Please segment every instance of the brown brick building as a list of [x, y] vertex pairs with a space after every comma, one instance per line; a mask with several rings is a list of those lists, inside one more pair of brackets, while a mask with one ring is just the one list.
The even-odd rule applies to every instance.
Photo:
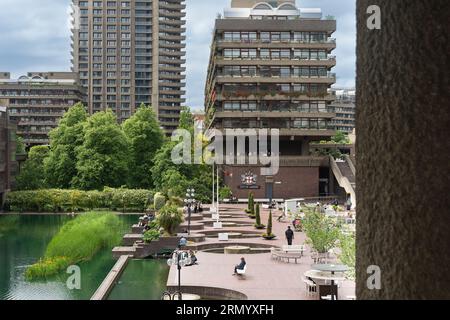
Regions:
[[248, 0], [233, 0], [230, 9], [225, 9], [224, 16], [216, 20], [210, 61], [205, 93], [206, 127], [222, 130], [231, 129], [280, 129], [279, 151], [280, 159], [280, 170], [275, 176], [261, 176], [259, 166], [249, 165], [224, 166], [224, 181], [238, 198], [245, 198], [251, 189], [257, 198], [267, 198], [315, 197], [328, 194], [332, 190], [328, 158], [312, 156], [309, 143], [329, 139], [335, 132], [331, 121], [336, 115], [330, 108], [330, 103], [336, 98], [328, 92], [336, 79], [331, 70], [337, 61], [331, 54], [336, 47], [336, 41], [331, 37], [336, 29], [336, 21], [322, 18], [321, 9], [300, 9], [295, 6], [295, 1], [271, 1], [267, 3]]

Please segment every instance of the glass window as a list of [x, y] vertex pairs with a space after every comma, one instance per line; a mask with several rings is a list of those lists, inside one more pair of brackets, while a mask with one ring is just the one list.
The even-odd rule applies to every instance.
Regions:
[[261, 32], [261, 41], [264, 42], [269, 42], [271, 41], [270, 34], [269, 32]]

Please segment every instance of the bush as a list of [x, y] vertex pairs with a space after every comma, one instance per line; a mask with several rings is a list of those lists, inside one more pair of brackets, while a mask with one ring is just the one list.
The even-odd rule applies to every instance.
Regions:
[[275, 236], [272, 232], [272, 212], [270, 209], [270, 212], [268, 220], [267, 229], [265, 234], [263, 234], [263, 237], [268, 238], [275, 238]]
[[225, 199], [230, 199], [232, 195], [232, 192], [230, 187], [226, 186], [222, 188], [220, 188], [219, 193], [219, 197], [222, 202]]
[[106, 188], [104, 191], [87, 191], [73, 190], [47, 189], [32, 191], [20, 191], [8, 193], [4, 209], [15, 212], [67, 212], [88, 211], [96, 209], [101, 209], [143, 212], [153, 200], [153, 192], [148, 190], [114, 189]]
[[183, 221], [183, 211], [176, 206], [172, 205], [166, 205], [157, 213], [157, 223], [163, 228], [166, 233], [170, 235], [174, 234], [176, 229]]
[[156, 229], [150, 229], [144, 233], [144, 237], [143, 240], [147, 243], [149, 243], [156, 240], [159, 240], [160, 236], [160, 231]]
[[157, 211], [161, 209], [165, 206], [166, 202], [166, 197], [161, 193], [156, 193], [154, 197], [154, 209]]
[[307, 212], [303, 221], [303, 229], [305, 233], [308, 238], [307, 243], [312, 245], [313, 249], [314, 249], [319, 253], [327, 253], [330, 249], [334, 248], [338, 241], [341, 233], [339, 226], [336, 225], [335, 222], [323, 214], [315, 211], [316, 210], [311, 210]]
[[48, 277], [56, 274], [65, 269], [70, 265], [89, 260], [101, 249], [107, 247], [111, 247], [120, 244], [121, 238], [122, 225], [118, 216], [112, 213], [104, 213], [92, 212], [80, 216], [66, 223], [53, 238], [47, 247], [44, 258], [27, 269], [26, 274], [27, 279], [31, 280]]
[[261, 224], [260, 210], [260, 206], [258, 203], [256, 206], [256, 211], [255, 215], [256, 221], [255, 225], [254, 225], [256, 229], [263, 229], [265, 226]]

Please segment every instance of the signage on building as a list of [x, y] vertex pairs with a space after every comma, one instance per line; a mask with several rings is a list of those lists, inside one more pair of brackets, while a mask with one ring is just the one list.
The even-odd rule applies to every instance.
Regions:
[[260, 189], [260, 186], [257, 185], [257, 175], [252, 173], [251, 171], [250, 171], [242, 175], [241, 176], [241, 185], [238, 187], [241, 189]]

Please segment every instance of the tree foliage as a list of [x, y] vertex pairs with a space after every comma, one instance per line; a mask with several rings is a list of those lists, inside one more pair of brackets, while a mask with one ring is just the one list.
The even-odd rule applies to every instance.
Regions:
[[21, 169], [20, 173], [16, 178], [16, 188], [19, 190], [31, 190], [43, 188], [47, 186], [45, 181], [44, 162], [49, 153], [49, 148], [46, 146], [34, 146], [30, 150], [27, 161], [23, 165]]
[[110, 109], [104, 112], [99, 112], [90, 117], [84, 127], [84, 142], [77, 150], [77, 175], [74, 179], [73, 186], [85, 190], [102, 189], [106, 186], [115, 187], [119, 187], [125, 185], [127, 180], [129, 158], [128, 145], [125, 135], [118, 124], [115, 116]]
[[55, 188], [70, 188], [72, 185], [72, 180], [77, 174], [76, 161], [77, 163], [77, 148], [83, 144], [84, 132], [84, 126], [88, 116], [84, 107], [80, 102], [66, 112], [60, 122], [58, 127], [54, 129], [50, 132], [50, 152], [48, 157], [45, 162], [45, 170], [46, 180], [49, 185]]
[[150, 171], [154, 163], [154, 158], [157, 152], [162, 146], [165, 139], [164, 134], [158, 123], [154, 111], [149, 107], [142, 105], [133, 116], [124, 122], [123, 126], [123, 130], [128, 140], [130, 148], [130, 157], [128, 186], [134, 188], [138, 187], [145, 188], [149, 188], [153, 187], [153, 183]]

